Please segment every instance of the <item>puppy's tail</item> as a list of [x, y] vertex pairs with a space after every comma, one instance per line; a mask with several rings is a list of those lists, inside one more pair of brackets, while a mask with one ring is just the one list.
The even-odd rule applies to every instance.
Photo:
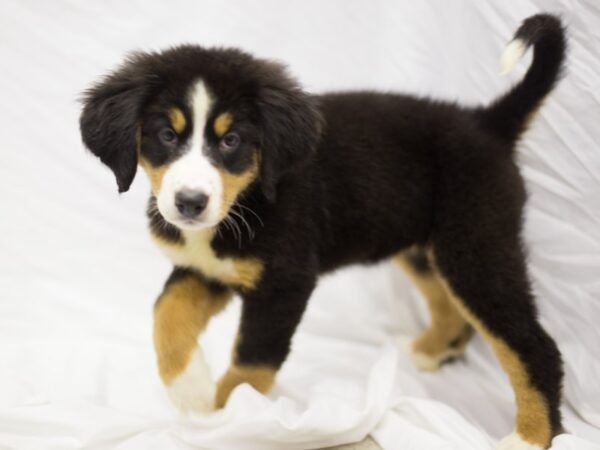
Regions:
[[525, 20], [516, 32], [513, 39], [506, 48], [501, 61], [503, 74], [509, 73], [521, 59], [529, 47], [533, 46], [533, 61], [524, 78], [509, 91], [483, 110], [481, 117], [485, 127], [509, 142], [514, 142], [525, 129], [529, 118], [537, 109], [556, 84], [562, 71], [566, 50], [566, 41], [564, 29], [558, 17], [547, 14], [540, 14], [529, 17]]

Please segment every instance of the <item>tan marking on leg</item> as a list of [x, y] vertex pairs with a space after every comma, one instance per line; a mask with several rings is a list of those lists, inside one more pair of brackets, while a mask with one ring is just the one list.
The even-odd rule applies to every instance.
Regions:
[[213, 126], [215, 134], [219, 137], [223, 136], [229, 129], [233, 121], [233, 117], [231, 113], [227, 112], [223, 112], [215, 120]]
[[227, 293], [215, 296], [203, 282], [196, 277], [190, 276], [174, 282], [165, 291], [161, 296], [155, 308], [154, 343], [158, 361], [160, 376], [167, 385], [172, 382], [174, 378], [185, 370], [191, 357], [192, 351], [196, 348], [198, 335], [205, 327], [210, 317], [224, 308], [231, 295]]
[[552, 437], [552, 429], [549, 418], [549, 409], [546, 398], [531, 384], [527, 370], [520, 358], [505, 342], [495, 336], [491, 336], [486, 338], [492, 345], [504, 369], [508, 374], [516, 394], [517, 409], [516, 430], [523, 439], [531, 443], [546, 446], [550, 444]]
[[147, 175], [149, 179], [151, 186], [152, 191], [155, 196], [159, 196], [162, 180], [164, 175], [168, 167], [167, 165], [164, 165], [157, 167], [152, 166], [152, 164], [144, 158], [140, 156], [139, 161], [139, 165], [143, 168]]
[[184, 113], [179, 108], [175, 107], [169, 111], [169, 118], [171, 125], [173, 129], [176, 133], [180, 134], [184, 131], [186, 124], [186, 119]]
[[430, 272], [424, 274], [419, 272], [406, 260], [404, 255], [400, 254], [393, 259], [406, 273], [411, 279], [425, 298], [431, 317], [431, 323], [427, 330], [413, 342], [414, 351], [433, 357], [450, 357], [462, 353], [472, 333], [467, 322], [458, 309], [452, 304], [436, 270], [432, 267]]
[[480, 332], [486, 341], [492, 347], [504, 370], [508, 375], [516, 397], [517, 410], [516, 423], [516, 430], [525, 441], [546, 448], [550, 444], [552, 437], [552, 429], [550, 421], [549, 409], [546, 398], [534, 387], [530, 381], [527, 369], [517, 353], [512, 350], [505, 341], [491, 332], [482, 321], [473, 314], [462, 300], [454, 294], [447, 281], [440, 277], [451, 299], [455, 305], [473, 326], [476, 330]]
[[274, 368], [265, 366], [243, 366], [231, 365], [218, 383], [215, 404], [215, 408], [223, 408], [234, 388], [240, 384], [247, 383], [254, 387], [258, 391], [262, 393], [267, 393], [273, 385], [277, 371]]

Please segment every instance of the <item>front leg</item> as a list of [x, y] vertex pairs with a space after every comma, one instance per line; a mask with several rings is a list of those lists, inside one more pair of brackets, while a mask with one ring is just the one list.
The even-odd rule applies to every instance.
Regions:
[[167, 389], [168, 395], [179, 410], [185, 413], [192, 411], [205, 414], [213, 410], [215, 388], [202, 352], [197, 342], [198, 336], [205, 328], [211, 316], [222, 310], [231, 296], [231, 292], [223, 286], [208, 282], [192, 271], [176, 267], [165, 284], [164, 290], [156, 302], [154, 314], [154, 342], [160, 375]]
[[238, 334], [230, 366], [218, 383], [215, 404], [218, 409], [224, 407], [233, 389], [240, 384], [247, 383], [260, 392], [265, 393], [269, 391], [274, 383], [276, 374], [289, 353], [292, 337], [299, 323], [315, 284], [315, 277], [304, 275], [300, 278], [282, 283], [263, 279], [262, 288], [257, 291], [243, 295], [242, 315]]

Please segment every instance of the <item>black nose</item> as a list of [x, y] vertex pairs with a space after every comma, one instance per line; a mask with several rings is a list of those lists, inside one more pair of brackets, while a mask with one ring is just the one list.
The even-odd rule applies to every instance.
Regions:
[[182, 215], [188, 218], [195, 218], [204, 210], [208, 202], [208, 196], [202, 192], [189, 190], [182, 190], [177, 193], [175, 197], [175, 203], [178, 210]]

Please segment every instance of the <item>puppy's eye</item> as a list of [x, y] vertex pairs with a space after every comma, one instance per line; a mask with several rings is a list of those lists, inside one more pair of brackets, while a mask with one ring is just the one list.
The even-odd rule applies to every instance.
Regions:
[[176, 133], [170, 128], [163, 128], [159, 133], [159, 138], [161, 142], [167, 145], [172, 146], [176, 144], [178, 138]]
[[231, 151], [237, 148], [240, 144], [241, 140], [238, 134], [234, 132], [229, 132], [222, 138], [219, 144], [221, 150], [226, 151]]

